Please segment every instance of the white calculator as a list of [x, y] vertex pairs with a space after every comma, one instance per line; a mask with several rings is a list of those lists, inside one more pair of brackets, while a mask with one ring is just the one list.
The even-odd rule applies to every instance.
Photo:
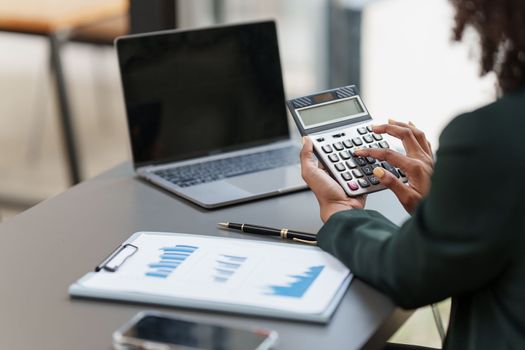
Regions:
[[321, 92], [287, 101], [287, 105], [302, 136], [309, 136], [313, 142], [315, 155], [333, 177], [343, 188], [348, 196], [352, 197], [385, 189], [385, 188], [373, 174], [374, 168], [381, 167], [389, 171], [404, 182], [407, 182], [406, 175], [399, 169], [386, 162], [382, 162], [370, 157], [358, 157], [353, 154], [356, 149], [367, 147], [374, 148], [391, 148], [394, 144], [399, 145], [399, 141], [388, 135], [375, 134], [372, 130], [372, 119], [358, 93], [358, 89], [354, 84]]

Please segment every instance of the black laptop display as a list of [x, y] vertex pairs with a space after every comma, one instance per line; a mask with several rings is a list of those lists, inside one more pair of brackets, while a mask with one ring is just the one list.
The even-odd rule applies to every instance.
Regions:
[[138, 36], [117, 41], [123, 86], [128, 116], [128, 123], [135, 166], [140, 166], [194, 158], [287, 138], [289, 134], [285, 110], [280, 61], [275, 59], [279, 55], [274, 22], [266, 22], [253, 24], [182, 32], [175, 35], [170, 31], [163, 34]]

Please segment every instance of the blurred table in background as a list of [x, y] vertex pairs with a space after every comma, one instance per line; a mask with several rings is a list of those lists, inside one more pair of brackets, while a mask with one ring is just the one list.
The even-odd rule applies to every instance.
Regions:
[[[61, 46], [76, 35], [77, 31], [82, 41], [98, 42], [111, 42], [114, 37], [128, 32], [127, 17], [129, 4], [127, 0], [0, 0], [0, 31], [37, 35], [41, 35], [48, 38], [50, 50], [50, 64], [57, 95], [60, 125], [68, 172], [69, 181], [72, 185], [82, 181], [82, 172], [73, 122], [60, 52]], [[97, 30], [97, 25], [103, 26]]]

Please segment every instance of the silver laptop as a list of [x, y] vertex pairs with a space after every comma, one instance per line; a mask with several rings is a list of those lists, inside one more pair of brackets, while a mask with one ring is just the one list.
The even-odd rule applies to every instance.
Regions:
[[299, 146], [290, 139], [275, 23], [270, 21], [237, 25], [221, 26], [195, 30], [178, 30], [121, 37], [116, 41], [135, 170], [139, 176], [163, 188], [206, 208], [212, 208], [264, 197], [300, 190], [307, 187], [300, 177]]

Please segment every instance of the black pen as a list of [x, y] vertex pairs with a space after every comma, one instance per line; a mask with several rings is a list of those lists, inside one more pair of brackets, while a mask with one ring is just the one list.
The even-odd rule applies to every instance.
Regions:
[[227, 222], [228, 223], [220, 223], [218, 224], [221, 228], [237, 230], [247, 233], [278, 237], [285, 239], [293, 240], [294, 241], [313, 245], [317, 245], [317, 239], [315, 234], [307, 233], [296, 231], [290, 230], [285, 228], [281, 229], [267, 227], [248, 224], [231, 223]]

